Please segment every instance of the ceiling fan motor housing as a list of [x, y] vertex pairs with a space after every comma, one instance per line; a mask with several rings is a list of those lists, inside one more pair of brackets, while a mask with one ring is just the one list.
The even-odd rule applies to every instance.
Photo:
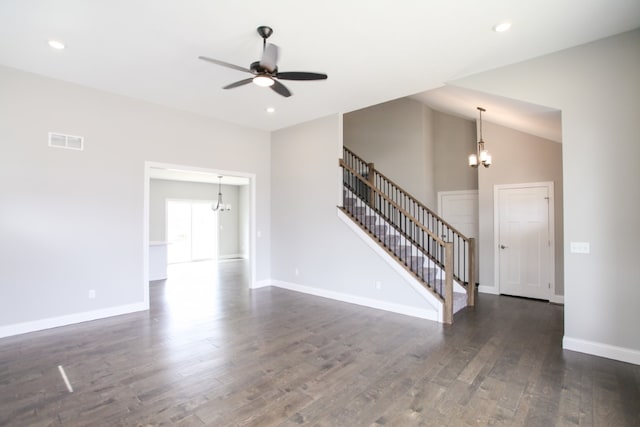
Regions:
[[258, 61], [251, 63], [250, 68], [251, 72], [257, 75], [260, 74], [266, 74], [273, 75], [277, 74], [277, 66], [273, 71], [269, 72], [268, 70], [261, 66], [259, 61]]

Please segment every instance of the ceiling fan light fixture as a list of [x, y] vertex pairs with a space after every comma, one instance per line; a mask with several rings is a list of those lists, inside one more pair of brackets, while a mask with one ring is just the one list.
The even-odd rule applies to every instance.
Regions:
[[258, 75], [253, 78], [253, 83], [261, 87], [268, 87], [273, 86], [274, 82], [273, 78], [267, 75], [261, 74], [262, 75]]

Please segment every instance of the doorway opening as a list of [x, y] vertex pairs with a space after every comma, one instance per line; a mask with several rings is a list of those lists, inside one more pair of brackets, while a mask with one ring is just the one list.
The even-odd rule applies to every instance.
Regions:
[[[150, 297], [149, 280], [163, 280], [176, 282], [194, 279], [204, 286], [203, 279], [213, 287], [217, 282], [218, 263], [233, 260], [242, 272], [241, 288], [246, 289], [255, 287], [256, 252], [255, 231], [255, 175], [248, 173], [205, 169], [188, 166], [145, 162], [144, 270], [144, 291], [145, 305], [149, 309]], [[150, 273], [149, 266], [154, 267], [156, 254], [159, 248], [165, 250], [163, 263], [164, 275], [159, 278]], [[213, 211], [212, 206], [220, 190], [224, 193], [225, 211]], [[194, 297], [198, 292], [188, 292]]]

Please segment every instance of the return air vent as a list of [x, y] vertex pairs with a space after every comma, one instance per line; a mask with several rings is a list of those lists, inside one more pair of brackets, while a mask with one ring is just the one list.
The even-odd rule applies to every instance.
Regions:
[[48, 135], [48, 145], [51, 147], [62, 148], [83, 151], [83, 146], [84, 138], [79, 136], [67, 135], [59, 133], [49, 132]]

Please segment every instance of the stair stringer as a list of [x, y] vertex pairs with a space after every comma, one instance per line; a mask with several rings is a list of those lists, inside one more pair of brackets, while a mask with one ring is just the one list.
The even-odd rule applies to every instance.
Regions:
[[351, 217], [345, 213], [338, 206], [337, 211], [337, 217], [341, 220], [378, 255], [408, 284], [415, 290], [432, 309], [434, 314], [432, 320], [442, 323], [444, 322], [444, 305], [442, 301], [425, 288], [423, 284], [412, 274], [408, 271], [392, 256], [376, 242], [372, 236], [353, 221]]

